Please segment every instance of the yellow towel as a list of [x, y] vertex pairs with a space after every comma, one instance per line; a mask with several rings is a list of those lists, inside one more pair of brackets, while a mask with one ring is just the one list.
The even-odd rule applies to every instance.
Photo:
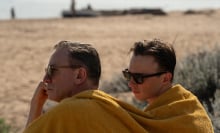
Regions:
[[179, 85], [172, 88], [162, 95], [153, 103], [143, 111], [139, 110], [128, 104], [118, 100], [103, 92], [98, 90], [88, 91], [83, 92], [73, 97], [64, 100], [59, 104], [55, 107], [40, 117], [31, 124], [23, 133], [106, 133], [166, 133], [209, 133], [213, 133], [213, 130], [211, 122], [208, 116], [202, 106], [199, 102], [196, 97], [186, 90]]

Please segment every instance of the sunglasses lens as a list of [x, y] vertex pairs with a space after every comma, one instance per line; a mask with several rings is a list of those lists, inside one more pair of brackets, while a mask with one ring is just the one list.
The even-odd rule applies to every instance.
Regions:
[[127, 69], [123, 71], [122, 70], [124, 78], [128, 81], [132, 80], [130, 79], [133, 78], [133, 80], [134, 80], [136, 84], [142, 84], [143, 83], [143, 79], [142, 75], [138, 74], [134, 74], [130, 73]]
[[52, 77], [53, 69], [51, 66], [48, 66], [45, 70], [46, 75], [50, 77]]
[[134, 80], [137, 84], [142, 84], [143, 82], [143, 77], [140, 75], [136, 75], [138, 74], [132, 76]]
[[51, 77], [52, 75], [52, 68], [49, 66], [47, 70], [48, 76]]
[[126, 80], [129, 81], [131, 77], [131, 76], [129, 72], [125, 70], [124, 72], [123, 70], [123, 75]]

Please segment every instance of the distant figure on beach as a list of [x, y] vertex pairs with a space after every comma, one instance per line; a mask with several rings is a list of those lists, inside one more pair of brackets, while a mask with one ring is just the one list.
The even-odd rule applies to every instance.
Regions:
[[76, 6], [75, 0], [72, 0], [71, 6], [71, 10], [74, 15], [76, 12], [75, 6]]
[[87, 10], [92, 11], [93, 10], [91, 4], [88, 4], [87, 6]]
[[16, 15], [15, 17], [15, 11], [13, 7], [12, 7], [10, 11], [11, 15], [11, 19], [15, 19]]

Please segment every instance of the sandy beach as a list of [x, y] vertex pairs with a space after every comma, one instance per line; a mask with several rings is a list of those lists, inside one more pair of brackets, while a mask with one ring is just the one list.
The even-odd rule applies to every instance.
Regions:
[[127, 67], [129, 58], [128, 53], [129, 49], [135, 41], [150, 40], [154, 38], [158, 38], [171, 43], [174, 42], [174, 47], [177, 53], [177, 58], [180, 60], [187, 56], [187, 55], [205, 50], [213, 50], [216, 45], [220, 45], [220, 10], [217, 10], [210, 14], [201, 14], [185, 15], [181, 12], [171, 12], [166, 16], [138, 15], [132, 16], [128, 15], [126, 16], [104, 17], [88, 18], [66, 19], [17, 20], [10, 20], [0, 21], [0, 69], [1, 75], [0, 82], [1, 86], [0, 91], [0, 118], [4, 118], [13, 128], [17, 132], [21, 132], [25, 125], [29, 109], [29, 103], [35, 88], [44, 75], [44, 69], [47, 65], [49, 58], [55, 44], [62, 40], [68, 40], [93, 44], [100, 54], [102, 65], [102, 77], [101, 82], [112, 79], [116, 74], [120, 74], [122, 69]]

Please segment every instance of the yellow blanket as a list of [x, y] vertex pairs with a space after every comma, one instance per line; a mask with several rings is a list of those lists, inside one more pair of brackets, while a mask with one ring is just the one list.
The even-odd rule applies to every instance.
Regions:
[[213, 130], [211, 122], [202, 106], [199, 102], [196, 97], [186, 90], [179, 85], [177, 85], [170, 89], [162, 95], [152, 104], [143, 111], [139, 110], [128, 104], [118, 100], [112, 97], [101, 91], [96, 90], [83, 92], [73, 97], [64, 100], [59, 104], [48, 112], [43, 115], [33, 122], [23, 133], [106, 133], [130, 133], [173, 133], [213, 133]]

